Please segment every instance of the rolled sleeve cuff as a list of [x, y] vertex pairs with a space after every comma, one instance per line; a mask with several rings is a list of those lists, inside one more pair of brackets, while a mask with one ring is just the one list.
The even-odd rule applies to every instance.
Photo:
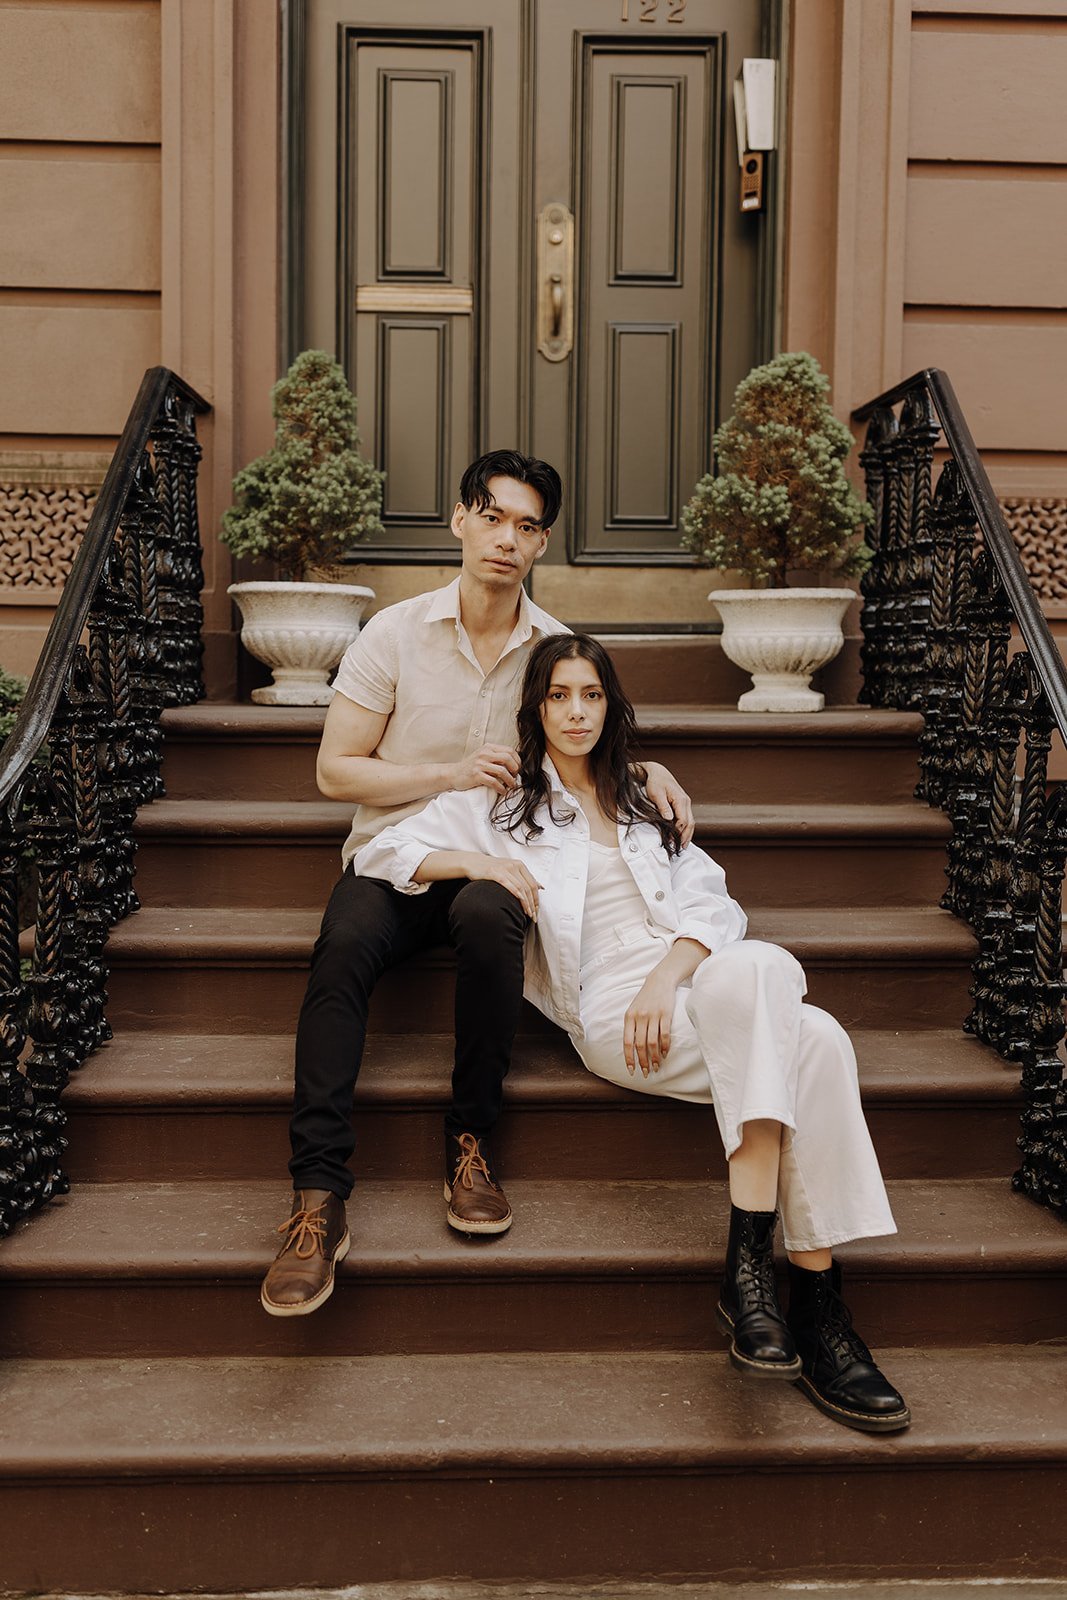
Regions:
[[424, 843], [392, 844], [386, 847], [373, 840], [355, 855], [351, 863], [353, 871], [358, 875], [384, 880], [400, 894], [417, 895], [427, 892], [431, 884], [414, 882], [414, 875], [431, 851]]
[[747, 929], [747, 918], [742, 912], [710, 920], [692, 916], [683, 918], [675, 933], [675, 939], [689, 938], [701, 944], [714, 954], [726, 945], [743, 939]]

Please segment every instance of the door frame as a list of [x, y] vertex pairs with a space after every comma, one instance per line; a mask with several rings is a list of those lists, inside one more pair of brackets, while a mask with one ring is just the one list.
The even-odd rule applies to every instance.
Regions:
[[[306, 66], [310, 0], [279, 0], [281, 155], [280, 188], [280, 311], [278, 335], [278, 370], [280, 375], [304, 346], [306, 277], [304, 251], [306, 152]], [[765, 216], [757, 246], [757, 363], [768, 359], [779, 349], [784, 301], [785, 197], [784, 165], [789, 155], [787, 139], [789, 0], [761, 0], [761, 47], [764, 55], [777, 59], [777, 147], [769, 167]], [[527, 351], [519, 351], [521, 450], [529, 449], [530, 411], [530, 371], [536, 314], [531, 295], [533, 220], [531, 214], [533, 174], [529, 169], [533, 139], [526, 137], [527, 158], [520, 179], [526, 190], [520, 245], [522, 287], [527, 305], [528, 326]], [[696, 558], [680, 550], [650, 556], [634, 552], [595, 557], [572, 548], [573, 536], [568, 540], [568, 561], [577, 565], [694, 567]], [[407, 564], [458, 562], [461, 552], [374, 551], [374, 559]], [[339, 164], [334, 249], [340, 275], [346, 253], [339, 226], [347, 162]], [[532, 48], [534, 0], [519, 0], [527, 52]], [[524, 83], [521, 87], [523, 119], [528, 135], [532, 132], [533, 100]], [[338, 355], [343, 361], [348, 342], [348, 320], [339, 314]], [[730, 204], [730, 170], [722, 171], [719, 205]], [[441, 31], [474, 33], [482, 30], [446, 25]], [[373, 31], [396, 34], [397, 27], [382, 23]], [[721, 317], [721, 305], [712, 314]]]

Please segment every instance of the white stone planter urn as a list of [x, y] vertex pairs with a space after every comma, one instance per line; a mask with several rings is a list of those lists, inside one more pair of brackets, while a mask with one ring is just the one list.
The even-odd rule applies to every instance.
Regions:
[[375, 598], [375, 590], [362, 586], [314, 582], [253, 581], [231, 584], [228, 589], [242, 615], [241, 641], [251, 654], [273, 669], [273, 683], [252, 691], [252, 700], [261, 705], [326, 706], [334, 695], [327, 679], [359, 632], [361, 619], [368, 603]]
[[741, 589], [713, 590], [707, 598], [718, 608], [723, 623], [722, 648], [727, 657], [752, 675], [753, 688], [740, 695], [738, 710], [789, 713], [820, 711], [824, 705], [824, 695], [809, 688], [812, 674], [835, 657], [843, 645], [842, 620], [856, 593], [850, 588]]

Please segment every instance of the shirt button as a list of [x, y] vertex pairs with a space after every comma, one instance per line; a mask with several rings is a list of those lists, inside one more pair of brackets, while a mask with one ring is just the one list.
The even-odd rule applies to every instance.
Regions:
[[630, 853], [637, 853], [638, 849], [638, 845], [633, 842], [628, 846]]
[[487, 687], [483, 687], [480, 692], [481, 697], [483, 698], [487, 697], [490, 691]]
[[658, 901], [663, 901], [665, 897], [665, 891], [657, 891], [655, 894], [655, 899]]

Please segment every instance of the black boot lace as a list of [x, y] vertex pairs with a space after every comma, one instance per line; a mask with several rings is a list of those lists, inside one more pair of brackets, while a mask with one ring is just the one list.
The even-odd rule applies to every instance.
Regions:
[[739, 1253], [735, 1276], [736, 1289], [739, 1307], [742, 1312], [760, 1310], [777, 1318], [781, 1316], [778, 1301], [773, 1259], [769, 1254], [764, 1254], [742, 1246]]
[[818, 1313], [819, 1334], [825, 1347], [840, 1371], [856, 1362], [873, 1364], [873, 1359], [870, 1351], [853, 1327], [851, 1313], [835, 1290], [827, 1286], [819, 1296]]

